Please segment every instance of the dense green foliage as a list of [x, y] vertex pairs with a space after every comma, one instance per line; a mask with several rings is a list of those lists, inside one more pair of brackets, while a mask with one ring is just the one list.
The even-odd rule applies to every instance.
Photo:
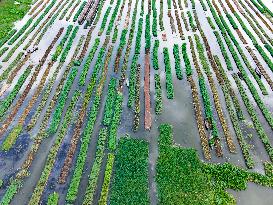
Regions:
[[108, 88], [108, 91], [105, 106], [104, 111], [103, 124], [106, 125], [110, 125], [111, 120], [112, 118], [113, 112], [113, 108], [115, 100], [116, 94], [116, 86], [117, 82], [115, 78], [112, 78], [110, 81]]
[[159, 40], [155, 40], [154, 46], [153, 48], [153, 52], [152, 56], [153, 54], [153, 60], [152, 58], [153, 63], [153, 67], [156, 71], [157, 70], [159, 69], [158, 60], [158, 54], [159, 44]]
[[70, 51], [71, 48], [74, 40], [79, 29], [79, 26], [76, 26], [72, 32], [72, 33], [64, 50], [61, 56], [61, 57], [60, 61], [63, 62], [65, 62], [66, 59], [69, 51]]
[[174, 97], [174, 90], [172, 77], [171, 68], [169, 53], [168, 48], [164, 47], [166, 48], [163, 48], [164, 58], [165, 69], [166, 79], [167, 98], [169, 99], [173, 99]]
[[183, 76], [182, 74], [181, 63], [180, 57], [179, 48], [178, 44], [174, 44], [173, 51], [173, 53], [175, 61], [175, 67], [176, 75], [179, 80], [182, 80]]
[[111, 32], [114, 25], [115, 20], [118, 13], [119, 7], [121, 3], [121, 0], [117, 0], [116, 5], [113, 12], [109, 23], [108, 26], [106, 33], [106, 35], [110, 35]]
[[209, 24], [212, 29], [215, 30], [215, 26], [213, 22], [212, 23], [212, 19], [208, 16], [209, 17], [206, 17]]
[[104, 30], [105, 29], [108, 18], [109, 15], [111, 10], [111, 6], [109, 6], [106, 11], [103, 18], [99, 32], [99, 35], [101, 35]]
[[31, 17], [22, 28], [12, 37], [8, 43], [8, 45], [12, 45], [16, 40], [20, 38], [20, 37], [28, 28], [31, 24], [33, 20]]
[[132, 62], [130, 70], [129, 88], [129, 94], [127, 106], [130, 108], [133, 106], [135, 99], [136, 91], [135, 93], [136, 80], [136, 76], [137, 64], [138, 56], [139, 55], [135, 54], [132, 60]]
[[212, 109], [213, 109], [212, 106], [210, 99], [210, 97], [208, 91], [206, 87], [206, 85], [205, 81], [203, 77], [199, 77], [199, 83], [201, 94], [203, 101], [205, 112], [206, 117], [212, 125], [212, 136], [216, 138], [220, 136], [219, 135], [215, 119], [214, 120]]
[[83, 134], [81, 138], [81, 144], [78, 156], [77, 155], [77, 160], [75, 163], [75, 167], [69, 187], [66, 197], [66, 201], [70, 203], [74, 203], [75, 199], [76, 200], [79, 189], [80, 181], [84, 170], [84, 166], [87, 158], [88, 150], [91, 139], [93, 133], [94, 127], [97, 117], [98, 112], [99, 110], [101, 97], [100, 94], [96, 94], [91, 110], [90, 110], [88, 119]]
[[187, 55], [187, 50], [186, 43], [183, 43], [182, 46], [182, 55], [184, 60], [185, 66], [186, 74], [188, 77], [192, 75], [192, 70], [188, 54]]
[[145, 31], [145, 49], [150, 49], [151, 45], [151, 41], [150, 26], [150, 16], [148, 13], [146, 16]]
[[52, 121], [48, 130], [49, 135], [50, 134], [54, 134], [57, 130], [59, 126], [59, 122], [60, 123], [63, 111], [65, 105], [68, 97], [69, 92], [73, 83], [78, 71], [78, 69], [77, 67], [73, 67], [64, 86], [57, 103], [55, 111], [54, 110]]
[[93, 200], [93, 197], [97, 187], [97, 183], [100, 171], [101, 171], [102, 162], [104, 154], [106, 140], [107, 140], [108, 133], [108, 129], [104, 128], [103, 128], [100, 130], [99, 137], [97, 144], [95, 159], [94, 163], [92, 166], [88, 181], [88, 185], [86, 191], [83, 203], [83, 205], [87, 205], [92, 204]]
[[245, 190], [249, 181], [265, 186], [269, 186], [272, 187], [273, 183], [273, 179], [260, 174], [249, 172], [238, 167], [228, 163], [220, 164], [204, 164], [198, 159], [197, 150], [181, 148], [173, 145], [173, 134], [172, 127], [166, 123], [159, 126], [160, 133], [159, 140], [159, 156], [156, 167], [157, 174], [156, 178], [160, 204], [200, 204], [201, 201], [203, 205], [225, 204], [232, 205], [236, 203], [234, 198], [225, 190], [229, 189], [240, 190]]
[[22, 86], [25, 82], [31, 71], [31, 69], [29, 68], [27, 68], [22, 75], [21, 75], [13, 89], [6, 98], [2, 101], [1, 100], [0, 107], [0, 117], [3, 117], [5, 113], [11, 105], [14, 100], [19, 92]]
[[52, 59], [53, 61], [57, 61], [58, 58], [61, 53], [66, 42], [72, 30], [73, 26], [71, 25], [70, 24], [67, 28], [67, 30], [64, 36], [57, 47], [55, 52], [52, 57]]
[[231, 62], [229, 57], [227, 53], [227, 51], [221, 38], [218, 32], [216, 31], [214, 31], [214, 35], [215, 35], [219, 46], [220, 46], [221, 51], [226, 63], [228, 71], [229, 70], [233, 70]]
[[13, 24], [16, 21], [24, 17], [24, 16], [31, 6], [32, 0], [19, 0], [17, 1], [21, 3], [19, 4], [15, 4], [13, 0], [3, 0], [1, 1], [0, 2], [0, 48], [2, 45], [2, 41], [6, 41], [13, 35], [15, 30], [12, 30]]
[[57, 192], [53, 192], [53, 193], [49, 195], [47, 202], [47, 205], [58, 205], [59, 195]]
[[160, 81], [160, 76], [157, 74], [154, 75], [155, 85], [155, 113], [157, 114], [161, 114], [162, 112], [163, 107], [162, 94], [161, 86]]
[[127, 204], [137, 204], [141, 205], [145, 204], [149, 204], [148, 183], [148, 144], [146, 141], [124, 137], [118, 143], [114, 166], [115, 171], [113, 177], [111, 192], [110, 197], [110, 204], [114, 205]]
[[111, 151], [114, 151], [116, 149], [117, 141], [117, 134], [118, 126], [120, 125], [122, 110], [123, 95], [120, 93], [118, 93], [116, 99], [114, 106], [115, 106], [114, 109], [113, 117], [111, 121], [110, 129], [109, 134], [109, 142], [108, 146]]
[[84, 1], [79, 8], [73, 18], [73, 22], [76, 22], [78, 18], [81, 13], [87, 2], [85, 1]]
[[81, 72], [79, 83], [79, 85], [83, 86], [85, 82], [86, 77], [92, 61], [99, 45], [100, 41], [100, 39], [98, 38], [96, 38], [94, 43], [92, 47], [93, 48], [91, 48], [86, 61]]
[[157, 22], [158, 24], [157, 16], [156, 1], [157, 0], [152, 0], [152, 14], [153, 18], [152, 27], [152, 32], [154, 37], [157, 37], [158, 33], [157, 35]]
[[103, 183], [100, 197], [98, 205], [103, 205], [107, 204], [108, 195], [110, 186], [112, 171], [113, 173], [113, 166], [115, 157], [112, 153], [108, 153], [106, 168], [105, 170]]

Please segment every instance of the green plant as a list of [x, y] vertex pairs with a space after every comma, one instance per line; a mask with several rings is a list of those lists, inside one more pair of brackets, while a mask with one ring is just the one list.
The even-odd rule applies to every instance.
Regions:
[[166, 79], [167, 98], [169, 99], [173, 99], [174, 97], [174, 89], [173, 85], [171, 69], [170, 60], [168, 49], [169, 48], [163, 48], [164, 60], [165, 67]]
[[115, 158], [114, 167], [115, 171], [113, 177], [111, 188], [110, 200], [110, 204], [116, 205], [121, 204], [149, 204], [148, 179], [148, 144], [145, 140], [132, 139], [127, 136], [121, 138], [117, 147], [117, 150]]
[[179, 51], [179, 47], [178, 44], [174, 44], [173, 51], [173, 53], [175, 61], [175, 65], [176, 75], [179, 80], [182, 80], [183, 76], [182, 74], [181, 63]]

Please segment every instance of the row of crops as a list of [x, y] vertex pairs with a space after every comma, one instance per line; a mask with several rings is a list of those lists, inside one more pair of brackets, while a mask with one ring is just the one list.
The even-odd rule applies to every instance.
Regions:
[[[159, 0], [92, 0], [84, 1], [37, 0], [20, 24], [0, 40], [0, 157], [3, 162], [0, 177], [0, 204], [9, 204], [148, 204], [155, 200], [166, 205], [173, 201], [177, 204], [196, 204], [204, 198], [210, 198], [208, 190], [214, 190], [219, 200], [235, 201], [225, 190], [229, 189], [244, 190], [248, 181], [272, 188], [272, 181], [269, 177], [272, 171], [273, 154], [272, 141], [273, 117], [272, 113], [273, 77], [273, 16], [269, 8], [260, 0], [236, 0], [232, 1], [212, 0]], [[229, 164], [216, 165], [202, 163], [197, 157], [196, 151], [173, 147], [174, 139], [172, 125], [160, 123], [172, 114], [174, 119], [186, 107], [184, 102], [189, 102], [193, 121], [189, 118], [185, 119], [199, 136], [190, 136], [197, 140], [202, 159], [213, 162], [231, 161], [239, 155], [245, 163], [240, 165], [249, 169], [260, 167], [255, 153], [261, 152], [266, 175], [253, 173]], [[189, 178], [191, 171], [188, 167], [194, 164], [198, 167], [192, 173], [197, 181]], [[195, 196], [185, 194], [189, 187], [194, 187]], [[184, 121], [175, 123], [174, 128], [184, 125]], [[179, 187], [182, 197], [178, 197], [175, 187]], [[226, 175], [232, 177], [232, 182], [226, 183]], [[154, 133], [158, 133], [158, 141], [153, 139]], [[213, 178], [215, 185], [210, 182], [209, 175]]]

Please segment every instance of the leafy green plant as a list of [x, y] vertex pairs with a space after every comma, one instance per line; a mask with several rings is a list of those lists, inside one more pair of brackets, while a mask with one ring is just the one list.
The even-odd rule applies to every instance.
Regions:
[[174, 44], [173, 51], [173, 53], [175, 61], [175, 65], [176, 75], [179, 80], [182, 80], [183, 76], [182, 74], [181, 63], [179, 51], [179, 47], [178, 44]]
[[108, 88], [108, 92], [105, 106], [104, 111], [103, 124], [107, 126], [108, 124], [109, 126], [112, 118], [113, 112], [113, 108], [115, 100], [116, 94], [116, 80], [115, 78], [111, 78]]
[[119, 142], [115, 158], [114, 167], [115, 171], [113, 177], [111, 189], [110, 200], [110, 204], [116, 205], [121, 204], [149, 204], [148, 173], [148, 143], [143, 140], [134, 139], [127, 137], [122, 137]]
[[168, 49], [168, 48], [164, 47], [166, 48], [163, 48], [164, 60], [165, 67], [166, 79], [167, 98], [169, 99], [173, 99], [174, 97], [174, 89], [173, 85], [171, 69], [170, 60]]
[[192, 74], [192, 70], [189, 58], [187, 52], [187, 50], [186, 43], [183, 43], [182, 46], [182, 55], [184, 60], [186, 73], [187, 77], [191, 76]]
[[162, 112], [163, 106], [162, 97], [162, 93], [160, 81], [160, 76], [157, 74], [154, 75], [155, 85], [155, 112], [157, 114], [161, 114]]

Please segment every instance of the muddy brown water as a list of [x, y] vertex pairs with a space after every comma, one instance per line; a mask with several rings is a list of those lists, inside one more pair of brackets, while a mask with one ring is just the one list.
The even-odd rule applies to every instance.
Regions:
[[[144, 45], [138, 61], [142, 65], [141, 76], [141, 108], [140, 129], [135, 134], [132, 130], [134, 112], [127, 107], [128, 87], [124, 87], [123, 111], [118, 136], [123, 136], [126, 132], [135, 138], [144, 139], [149, 142], [149, 191], [151, 204], [158, 204], [155, 176], [156, 159], [158, 155], [157, 142], [159, 133], [157, 127], [162, 123], [169, 123], [173, 125], [175, 143], [183, 147], [192, 147], [196, 149], [201, 159], [204, 161], [192, 103], [191, 91], [185, 75], [184, 64], [182, 59], [183, 79], [179, 81], [176, 77], [172, 52], [173, 44], [178, 43], [180, 47], [184, 41], [188, 43], [187, 36], [194, 36], [191, 31], [187, 32], [183, 23], [182, 28], [185, 35], [186, 41], [180, 39], [176, 22], [174, 9], [172, 15], [174, 19], [177, 33], [172, 34], [169, 18], [167, 12], [162, 13], [167, 41], [163, 42], [161, 38], [162, 32], [158, 31], [158, 39], [160, 39], [159, 56], [160, 71], [154, 71], [151, 66], [151, 78], [150, 87], [151, 91], [152, 127], [150, 131], [144, 131], [144, 66]], [[25, 158], [33, 141], [31, 138], [38, 132], [43, 117], [40, 117], [34, 129], [29, 133], [24, 132], [18, 139], [13, 149], [7, 153], [0, 151], [0, 179], [9, 179], [21, 165]], [[44, 140], [37, 154], [30, 170], [31, 175], [24, 180], [24, 184], [12, 202], [12, 204], [27, 204], [43, 169], [47, 155], [55, 139], [56, 135]], [[48, 184], [42, 196], [42, 203], [44, 204], [49, 194], [54, 190], [58, 191], [60, 195], [60, 204], [64, 204], [69, 183], [60, 186], [56, 181], [59, 175], [64, 159], [64, 154], [69, 147], [69, 143], [75, 123], [72, 123], [60, 151], [57, 156], [57, 162], [54, 167], [49, 178]], [[273, 190], [249, 183], [247, 190], [238, 192], [229, 190], [237, 200], [237, 204], [242, 205], [256, 204], [267, 205], [273, 200]], [[102, 102], [88, 151], [87, 160], [79, 189], [79, 194], [75, 204], [80, 204], [83, 199], [89, 173], [94, 160], [95, 151], [98, 132], [101, 127], [101, 122], [108, 86], [104, 86]], [[243, 158], [225, 106], [224, 98], [218, 83], [216, 83], [223, 110], [230, 128], [237, 150], [237, 154], [230, 154], [227, 148], [222, 129], [218, 123], [224, 155], [222, 159], [216, 158], [214, 149], [212, 153], [213, 157], [211, 162], [216, 163], [230, 162], [239, 166], [245, 167]], [[246, 140], [254, 147], [252, 151], [256, 165], [254, 171], [263, 173], [262, 162], [269, 159], [255, 130], [245, 124], [252, 122], [240, 97], [239, 99], [247, 123], [241, 122], [244, 135], [250, 134], [254, 136]], [[0, 99], [4, 99], [11, 90], [29, 63], [37, 64], [39, 59], [54, 37], [60, 27], [66, 27], [73, 22], [61, 21], [57, 20], [47, 32], [39, 44], [39, 49], [23, 67], [18, 73], [11, 86]], [[196, 8], [201, 25], [209, 41], [213, 54], [217, 54], [224, 65], [224, 60], [214, 35], [206, 19], [206, 15], [212, 17], [211, 13], [202, 11], [201, 5], [197, 0]], [[163, 54], [163, 47], [168, 47], [170, 55], [175, 95], [175, 99], [171, 100], [166, 98], [165, 76]], [[163, 111], [161, 115], [154, 115], [154, 73], [160, 73], [163, 102]], [[119, 24], [119, 34], [113, 52], [105, 85], [108, 85], [110, 78], [120, 76], [113, 73], [114, 61], [118, 46], [121, 33], [125, 20], [125, 16], [128, 8], [126, 0], [122, 18]], [[46, 66], [44, 65], [36, 82], [5, 136], [9, 133], [16, 124], [20, 116], [38, 85]], [[272, 136], [272, 131], [263, 117], [250, 93], [244, 83], [248, 96], [255, 107], [259, 118], [268, 136]], [[268, 96], [262, 96], [254, 79], [250, 77], [263, 100], [271, 112], [273, 111], [273, 93], [267, 85], [266, 89], [270, 92]], [[104, 14], [111, 0], [107, 0], [104, 5], [101, 18], [92, 34], [92, 39], [89, 47], [90, 49], [96, 37]], [[70, 58], [81, 35], [88, 32], [81, 25], [67, 59]], [[106, 35], [104, 30], [99, 47], [91, 64], [87, 79], [89, 80], [98, 52], [104, 41]], [[24, 47], [30, 37], [17, 50], [7, 63], [0, 63], [4, 67], [0, 70], [0, 74]], [[100, 173], [97, 189], [95, 195], [95, 201], [98, 201], [103, 181], [103, 173]], [[136, 22], [135, 34], [130, 55], [127, 73], [128, 78], [131, 61], [134, 54], [134, 49], [137, 26]], [[142, 44], [145, 45], [144, 33], [145, 29], [145, 16], [148, 11], [147, 1], [145, 0]], [[69, 94], [70, 99], [74, 91], [78, 88], [77, 83], [82, 66], [81, 66], [75, 81]], [[240, 95], [230, 73], [227, 73], [235, 92]], [[16, 23], [16, 27], [20, 28], [30, 17], [26, 16], [22, 21]], [[64, 69], [63, 66], [52, 89], [55, 89]], [[272, 79], [273, 77], [265, 62], [260, 60]], [[141, 0], [138, 5], [137, 23], [140, 16]], [[158, 0], [156, 4], [158, 16], [160, 9], [160, 4]], [[232, 59], [234, 72], [238, 72], [235, 63]], [[194, 81], [198, 83], [196, 74], [194, 70]], [[5, 190], [0, 190], [0, 199], [3, 195]], [[248, 58], [253, 66], [255, 65], [248, 54]], [[190, 9], [191, 5], [189, 1], [189, 8], [184, 8], [184, 12]], [[77, 106], [77, 112], [80, 108], [81, 99]], [[54, 93], [53, 91], [49, 97], [48, 104]], [[164, 1], [164, 12], [168, 2]], [[114, 5], [108, 18], [109, 23]], [[244, 37], [250, 42], [248, 36], [244, 33]], [[152, 49], [155, 38], [152, 36]], [[106, 157], [103, 162], [103, 169], [106, 163]], [[93, 96], [88, 109], [92, 106]], [[214, 109], [214, 115], [217, 120], [217, 114]], [[32, 110], [37, 109], [37, 102]], [[122, 65], [124, 51], [120, 62]], [[265, 2], [270, 7], [272, 3]], [[273, 36], [268, 30], [268, 36]], [[80, 89], [86, 91], [86, 86]], [[132, 5], [131, 16], [134, 11]], [[232, 29], [233, 33], [236, 37], [236, 32]], [[44, 108], [41, 116], [46, 112]], [[190, 54], [189, 46], [187, 46], [188, 52]], [[80, 151], [78, 146], [76, 154]], [[68, 181], [72, 178], [70, 173]], [[213, 80], [217, 82], [215, 75]], [[258, 39], [254, 32], [252, 34]], [[24, 92], [22, 87], [20, 93]], [[211, 95], [211, 102], [214, 102]], [[23, 85], [27, 85], [28, 80]], [[243, 50], [247, 53], [245, 47]], [[17, 96], [14, 102], [19, 98]], [[131, 3], [134, 5], [135, 0]], [[57, 67], [56, 63], [53, 68]], [[245, 68], [250, 75], [249, 71]]]

